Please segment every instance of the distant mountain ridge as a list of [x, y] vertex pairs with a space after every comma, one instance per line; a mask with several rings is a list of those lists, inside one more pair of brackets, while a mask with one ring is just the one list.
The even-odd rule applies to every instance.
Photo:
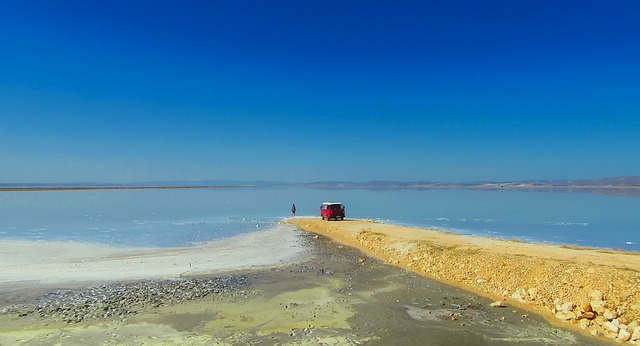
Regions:
[[0, 183], [0, 188], [18, 188], [22, 187], [29, 188], [35, 188], [40, 187], [44, 188], [61, 187], [93, 187], [97, 188], [104, 187], [120, 187], [124, 188], [129, 187], [195, 187], [199, 186], [206, 187], [220, 186], [229, 187], [235, 186], [242, 187], [275, 186], [288, 186], [292, 184], [285, 182], [263, 181], [250, 181], [228, 180], [205, 180], [201, 181], [151, 181], [145, 182], [123, 183], [97, 182], [80, 182], [58, 183]]
[[365, 182], [337, 181], [323, 181], [308, 183], [295, 183], [272, 181], [211, 180], [193, 181], [158, 181], [127, 183], [112, 183], [90, 182], [64, 183], [0, 183], [0, 190], [7, 191], [40, 190], [61, 190], [70, 189], [79, 190], [102, 189], [140, 189], [163, 188], [210, 188], [249, 187], [302, 187], [324, 189], [443, 189], [454, 188], [463, 189], [494, 190], [498, 189], [507, 190], [603, 193], [621, 195], [640, 195], [640, 176], [619, 177], [575, 180], [532, 180], [510, 181], [477, 181], [458, 183], [422, 181], [403, 182], [397, 181], [374, 180]]
[[499, 186], [503, 188], [506, 187], [524, 186], [537, 187], [616, 187], [640, 187], [640, 176], [628, 176], [626, 177], [600, 178], [596, 179], [574, 180], [530, 180], [508, 181], [477, 181], [458, 183], [441, 182], [419, 181], [408, 182], [376, 180], [365, 182], [329, 181], [325, 181], [310, 183], [304, 185], [311, 186], [340, 186], [345, 187], [349, 186], [356, 187], [404, 188], [451, 187], [495, 187]]

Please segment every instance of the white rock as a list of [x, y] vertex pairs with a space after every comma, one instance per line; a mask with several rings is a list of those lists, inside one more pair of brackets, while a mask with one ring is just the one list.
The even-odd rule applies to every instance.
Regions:
[[605, 302], [601, 300], [595, 300], [591, 301], [592, 310], [598, 314], [601, 315], [603, 314], [607, 305], [606, 302]]
[[594, 300], [604, 300], [604, 298], [603, 293], [599, 290], [594, 290], [588, 295]]
[[572, 311], [575, 307], [575, 303], [571, 302], [567, 302], [567, 303], [561, 305], [559, 309], [557, 310], [562, 311]]
[[631, 339], [632, 335], [632, 334], [627, 331], [627, 329], [621, 329], [618, 334], [617, 340], [618, 339], [622, 341], [628, 341]]
[[603, 327], [609, 331], [610, 331], [617, 334], [619, 332], [619, 328], [618, 325], [610, 321], [606, 321], [608, 322], [603, 323]]
[[640, 326], [633, 328], [633, 333], [631, 339], [635, 341], [636, 340], [640, 340]]
[[531, 300], [535, 300], [537, 297], [537, 288], [529, 288], [527, 292], [528, 292], [530, 301]]
[[515, 299], [521, 302], [525, 302], [527, 299], [528, 294], [524, 288], [520, 288], [516, 290], [511, 296], [512, 299]]
[[490, 306], [496, 308], [506, 307], [506, 306], [503, 301], [496, 301], [492, 303], [491, 302]]
[[604, 312], [603, 317], [608, 320], [610, 321], [615, 319], [618, 317], [618, 313], [614, 310], [612, 310], [606, 309]]
[[571, 311], [560, 311], [555, 314], [555, 316], [556, 318], [567, 321], [570, 320], [572, 320], [576, 318], [576, 315]]
[[581, 328], [586, 330], [590, 325], [590, 320], [586, 319], [582, 319], [581, 321], [580, 319], [580, 326]]

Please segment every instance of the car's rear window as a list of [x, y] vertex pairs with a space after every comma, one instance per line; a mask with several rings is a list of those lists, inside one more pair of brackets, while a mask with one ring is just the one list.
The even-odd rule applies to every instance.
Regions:
[[330, 209], [334, 210], [337, 209], [342, 209], [342, 206], [338, 204], [332, 204], [334, 205], [330, 205]]

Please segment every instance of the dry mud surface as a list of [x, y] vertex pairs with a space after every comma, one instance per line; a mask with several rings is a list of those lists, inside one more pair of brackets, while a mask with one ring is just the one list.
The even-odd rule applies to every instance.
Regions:
[[[599, 344], [603, 341], [551, 325], [542, 318], [518, 307], [491, 308], [492, 300], [421, 276], [368, 256], [354, 248], [343, 246], [323, 236], [300, 232], [299, 236], [312, 252], [309, 259], [276, 267], [183, 277], [170, 280], [144, 280], [77, 287], [47, 287], [43, 292], [35, 290], [0, 293], [0, 345], [182, 344], [261, 345], [343, 345], [356, 344], [379, 345], [401, 344], [406, 345], [509, 345], [515, 343], [530, 345], [562, 344], [567, 345]], [[88, 310], [94, 311], [98, 300], [101, 311], [112, 311], [104, 316], [89, 314], [76, 321], [62, 318]], [[45, 302], [60, 308], [41, 309]]]

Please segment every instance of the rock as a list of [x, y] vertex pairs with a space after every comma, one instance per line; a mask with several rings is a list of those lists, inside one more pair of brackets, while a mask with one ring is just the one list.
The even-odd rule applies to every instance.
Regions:
[[591, 306], [593, 311], [600, 315], [602, 315], [603, 314], [605, 310], [606, 304], [604, 301], [600, 300], [592, 300], [590, 303]]
[[555, 317], [559, 319], [567, 321], [572, 320], [576, 318], [576, 316], [572, 311], [568, 311], [564, 310], [566, 311], [560, 311], [555, 314]]
[[621, 329], [618, 334], [617, 339], [625, 342], [630, 340], [632, 336], [632, 334], [627, 331], [629, 330], [625, 329]]
[[556, 310], [559, 311], [571, 311], [575, 308], [575, 304], [572, 302], [568, 302], [566, 303], [565, 303], [556, 307]]
[[531, 300], [536, 300], [537, 296], [537, 292], [538, 292], [537, 288], [529, 288], [527, 292], [528, 292], [530, 301]]
[[630, 329], [634, 329], [639, 326], [640, 326], [640, 322], [636, 321], [633, 321], [629, 323], [628, 326]]
[[627, 316], [623, 316], [625, 311], [617, 310], [618, 318], [621, 324], [626, 324], [627, 326], [630, 322]]
[[636, 340], [640, 340], [640, 326], [638, 327], [633, 328], [633, 332], [631, 338], [631, 340], [636, 341]]
[[598, 330], [597, 328], [593, 328], [590, 333], [593, 336], [599, 336], [601, 334]]
[[506, 306], [502, 300], [498, 301], [496, 301], [490, 304], [491, 307], [496, 308], [502, 308], [506, 307]]
[[589, 320], [594, 320], [592, 319], [596, 318], [596, 314], [593, 312], [583, 312], [582, 315], [582, 317]]
[[586, 330], [590, 325], [591, 324], [589, 320], [585, 319], [582, 319], [580, 322], [580, 326], [581, 328]]
[[613, 333], [617, 334], [619, 331], [620, 330], [618, 325], [617, 324], [610, 321], [606, 321], [608, 322], [603, 323], [603, 327], [607, 330]]
[[588, 295], [594, 300], [600, 300], [600, 301], [604, 300], [604, 296], [602, 292], [599, 290], [594, 290]]
[[593, 311], [590, 302], [585, 300], [586, 301], [582, 301], [580, 308], [582, 312], [591, 312]]
[[61, 290], [46, 293], [38, 299], [34, 306], [15, 306], [9, 309], [12, 313], [28, 315], [35, 314], [41, 317], [64, 321], [68, 323], [78, 323], [88, 319], [105, 318], [116, 316], [124, 319], [127, 314], [136, 314], [137, 307], [152, 306], [157, 306], [176, 303], [218, 293], [234, 291], [248, 284], [245, 276], [224, 276], [210, 279], [181, 279], [161, 281], [147, 280], [129, 284], [117, 284], [97, 286], [78, 290]]
[[605, 309], [603, 316], [606, 319], [610, 321], [616, 319], [618, 316], [618, 314], [615, 310]]
[[521, 302], [525, 302], [527, 299], [528, 295], [525, 289], [523, 288], [518, 288], [511, 296], [511, 298]]

